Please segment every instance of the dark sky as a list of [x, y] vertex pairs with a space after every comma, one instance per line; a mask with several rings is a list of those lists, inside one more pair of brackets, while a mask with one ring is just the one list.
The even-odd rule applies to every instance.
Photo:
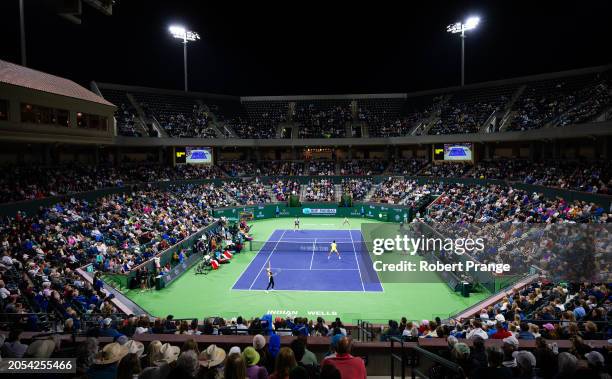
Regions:
[[[466, 39], [466, 79], [469, 83], [612, 63], [612, 6], [610, 1], [415, 1], [341, 2], [329, 0], [322, 2], [237, 2], [120, 0], [115, 7], [113, 16], [106, 17], [84, 4], [82, 25], [72, 24], [58, 16], [41, 0], [25, 0], [28, 66], [88, 84], [90, 80], [176, 89], [182, 89], [182, 47], [180, 42], [170, 37], [167, 28], [171, 23], [181, 23], [200, 33], [202, 40], [189, 45], [190, 89], [199, 91], [243, 95], [317, 94], [406, 92], [457, 85], [459, 80], [460, 58], [460, 38], [445, 32], [446, 25], [474, 14], [482, 18], [481, 26]], [[0, 5], [0, 59], [19, 62], [18, 0], [1, 0]]]

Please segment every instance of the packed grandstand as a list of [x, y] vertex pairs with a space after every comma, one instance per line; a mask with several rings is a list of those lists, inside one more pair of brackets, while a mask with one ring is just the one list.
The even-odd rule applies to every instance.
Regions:
[[[611, 161], [612, 69], [608, 66], [415, 93], [367, 95], [239, 97], [92, 82], [90, 91], [66, 80], [0, 60], [0, 128], [5, 126], [0, 177], [0, 340], [2, 358], [76, 357], [76, 376], [115, 378], [221, 377], [245, 366], [248, 378], [360, 378], [368, 372], [387, 376], [390, 352], [401, 353], [400, 365], [436, 378], [534, 378], [609, 378], [612, 331], [611, 280], [612, 165]], [[353, 219], [383, 219], [383, 209], [411, 210], [405, 216], [382, 221], [397, 224], [420, 224], [444, 237], [483, 236], [496, 246], [468, 257], [480, 263], [512, 263], [514, 277], [507, 285], [482, 289], [483, 300], [443, 317], [417, 319], [411, 314], [419, 304], [399, 304], [385, 322], [328, 315], [239, 314], [233, 317], [211, 313], [175, 317], [171, 314], [151, 314], [125, 294], [132, 290], [165, 291], [158, 278], [204, 272], [208, 281], [256, 243], [251, 228], [259, 222], [255, 213], [266, 206], [277, 207], [270, 218], [289, 217], [280, 212], [290, 208], [354, 209]], [[459, 162], [436, 158], [437, 151], [466, 148], [472, 156]], [[93, 103], [88, 114], [72, 111], [83, 104], [56, 105], [64, 99]], [[185, 155], [197, 160], [195, 152], [213, 157], [203, 165], [178, 160]], [[464, 273], [453, 272], [456, 283], [481, 284]], [[431, 257], [447, 264], [458, 258], [441, 250]], [[47, 104], [36, 92], [23, 95], [21, 91], [44, 92], [54, 100]], [[381, 211], [373, 216], [358, 209], [372, 205]], [[218, 214], [226, 208], [240, 214], [233, 219]], [[260, 292], [243, 301], [263, 302]], [[92, 114], [99, 105], [108, 116]]]

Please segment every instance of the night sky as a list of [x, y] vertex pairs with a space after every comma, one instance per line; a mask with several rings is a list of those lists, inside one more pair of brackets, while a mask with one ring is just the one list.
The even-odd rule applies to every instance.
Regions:
[[[445, 32], [447, 24], [475, 15], [481, 16], [481, 25], [466, 39], [466, 82], [470, 83], [612, 63], [612, 1], [438, 1], [334, 2], [258, 2], [153, 1], [121, 0], [115, 5], [113, 16], [108, 17], [83, 4], [83, 24], [75, 25], [57, 16], [42, 0], [25, 0], [28, 66], [72, 79], [86, 86], [90, 80], [165, 88], [182, 89], [182, 44], [170, 36], [167, 29], [170, 24], [179, 23], [199, 32], [203, 39], [189, 46], [190, 89], [196, 91], [242, 95], [321, 94], [406, 92], [458, 85], [460, 75], [460, 38]], [[1, 0], [0, 5], [0, 59], [20, 63], [18, 0]]]

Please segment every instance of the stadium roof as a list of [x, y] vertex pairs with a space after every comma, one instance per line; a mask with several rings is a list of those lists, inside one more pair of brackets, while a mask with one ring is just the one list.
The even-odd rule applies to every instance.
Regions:
[[63, 96], [79, 99], [109, 106], [115, 106], [103, 98], [74, 82], [70, 80], [15, 64], [6, 61], [0, 60], [0, 83], [4, 83]]

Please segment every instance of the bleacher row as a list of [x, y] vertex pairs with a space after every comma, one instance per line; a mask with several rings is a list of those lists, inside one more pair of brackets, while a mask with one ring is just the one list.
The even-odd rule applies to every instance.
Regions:
[[180, 165], [173, 167], [161, 164], [141, 163], [131, 163], [116, 167], [108, 165], [90, 165], [78, 164], [54, 166], [46, 165], [4, 165], [0, 177], [0, 203], [39, 199], [115, 187], [122, 187], [141, 183], [178, 180], [234, 178], [254, 178], [254, 184], [262, 177], [297, 176], [328, 176], [369, 177], [376, 175], [447, 178], [499, 179], [514, 182], [592, 193], [609, 194], [612, 187], [612, 164], [608, 161], [554, 161], [534, 162], [524, 159], [501, 159], [481, 161], [474, 165], [466, 163], [431, 164], [425, 159], [412, 158], [389, 161], [373, 159], [335, 161], [325, 160], [301, 161], [220, 161], [215, 165]]
[[281, 137], [278, 129], [281, 122], [298, 125], [298, 138], [336, 138], [347, 137], [347, 125], [366, 125], [369, 137], [392, 137], [412, 135], [439, 135], [477, 133], [486, 129], [493, 132], [508, 131], [519, 131], [584, 123], [608, 117], [612, 103], [612, 70], [556, 78], [455, 90], [433, 94], [408, 96], [407, 98], [319, 99], [291, 101], [271, 100], [235, 100], [208, 98], [195, 94], [183, 95], [151, 91], [131, 91], [100, 87], [102, 95], [118, 107], [116, 114], [119, 136], [158, 136], [151, 130], [135, 127], [135, 120], [139, 118], [139, 107], [144, 118], [154, 118], [169, 137], [223, 138], [228, 137], [267, 139]]

